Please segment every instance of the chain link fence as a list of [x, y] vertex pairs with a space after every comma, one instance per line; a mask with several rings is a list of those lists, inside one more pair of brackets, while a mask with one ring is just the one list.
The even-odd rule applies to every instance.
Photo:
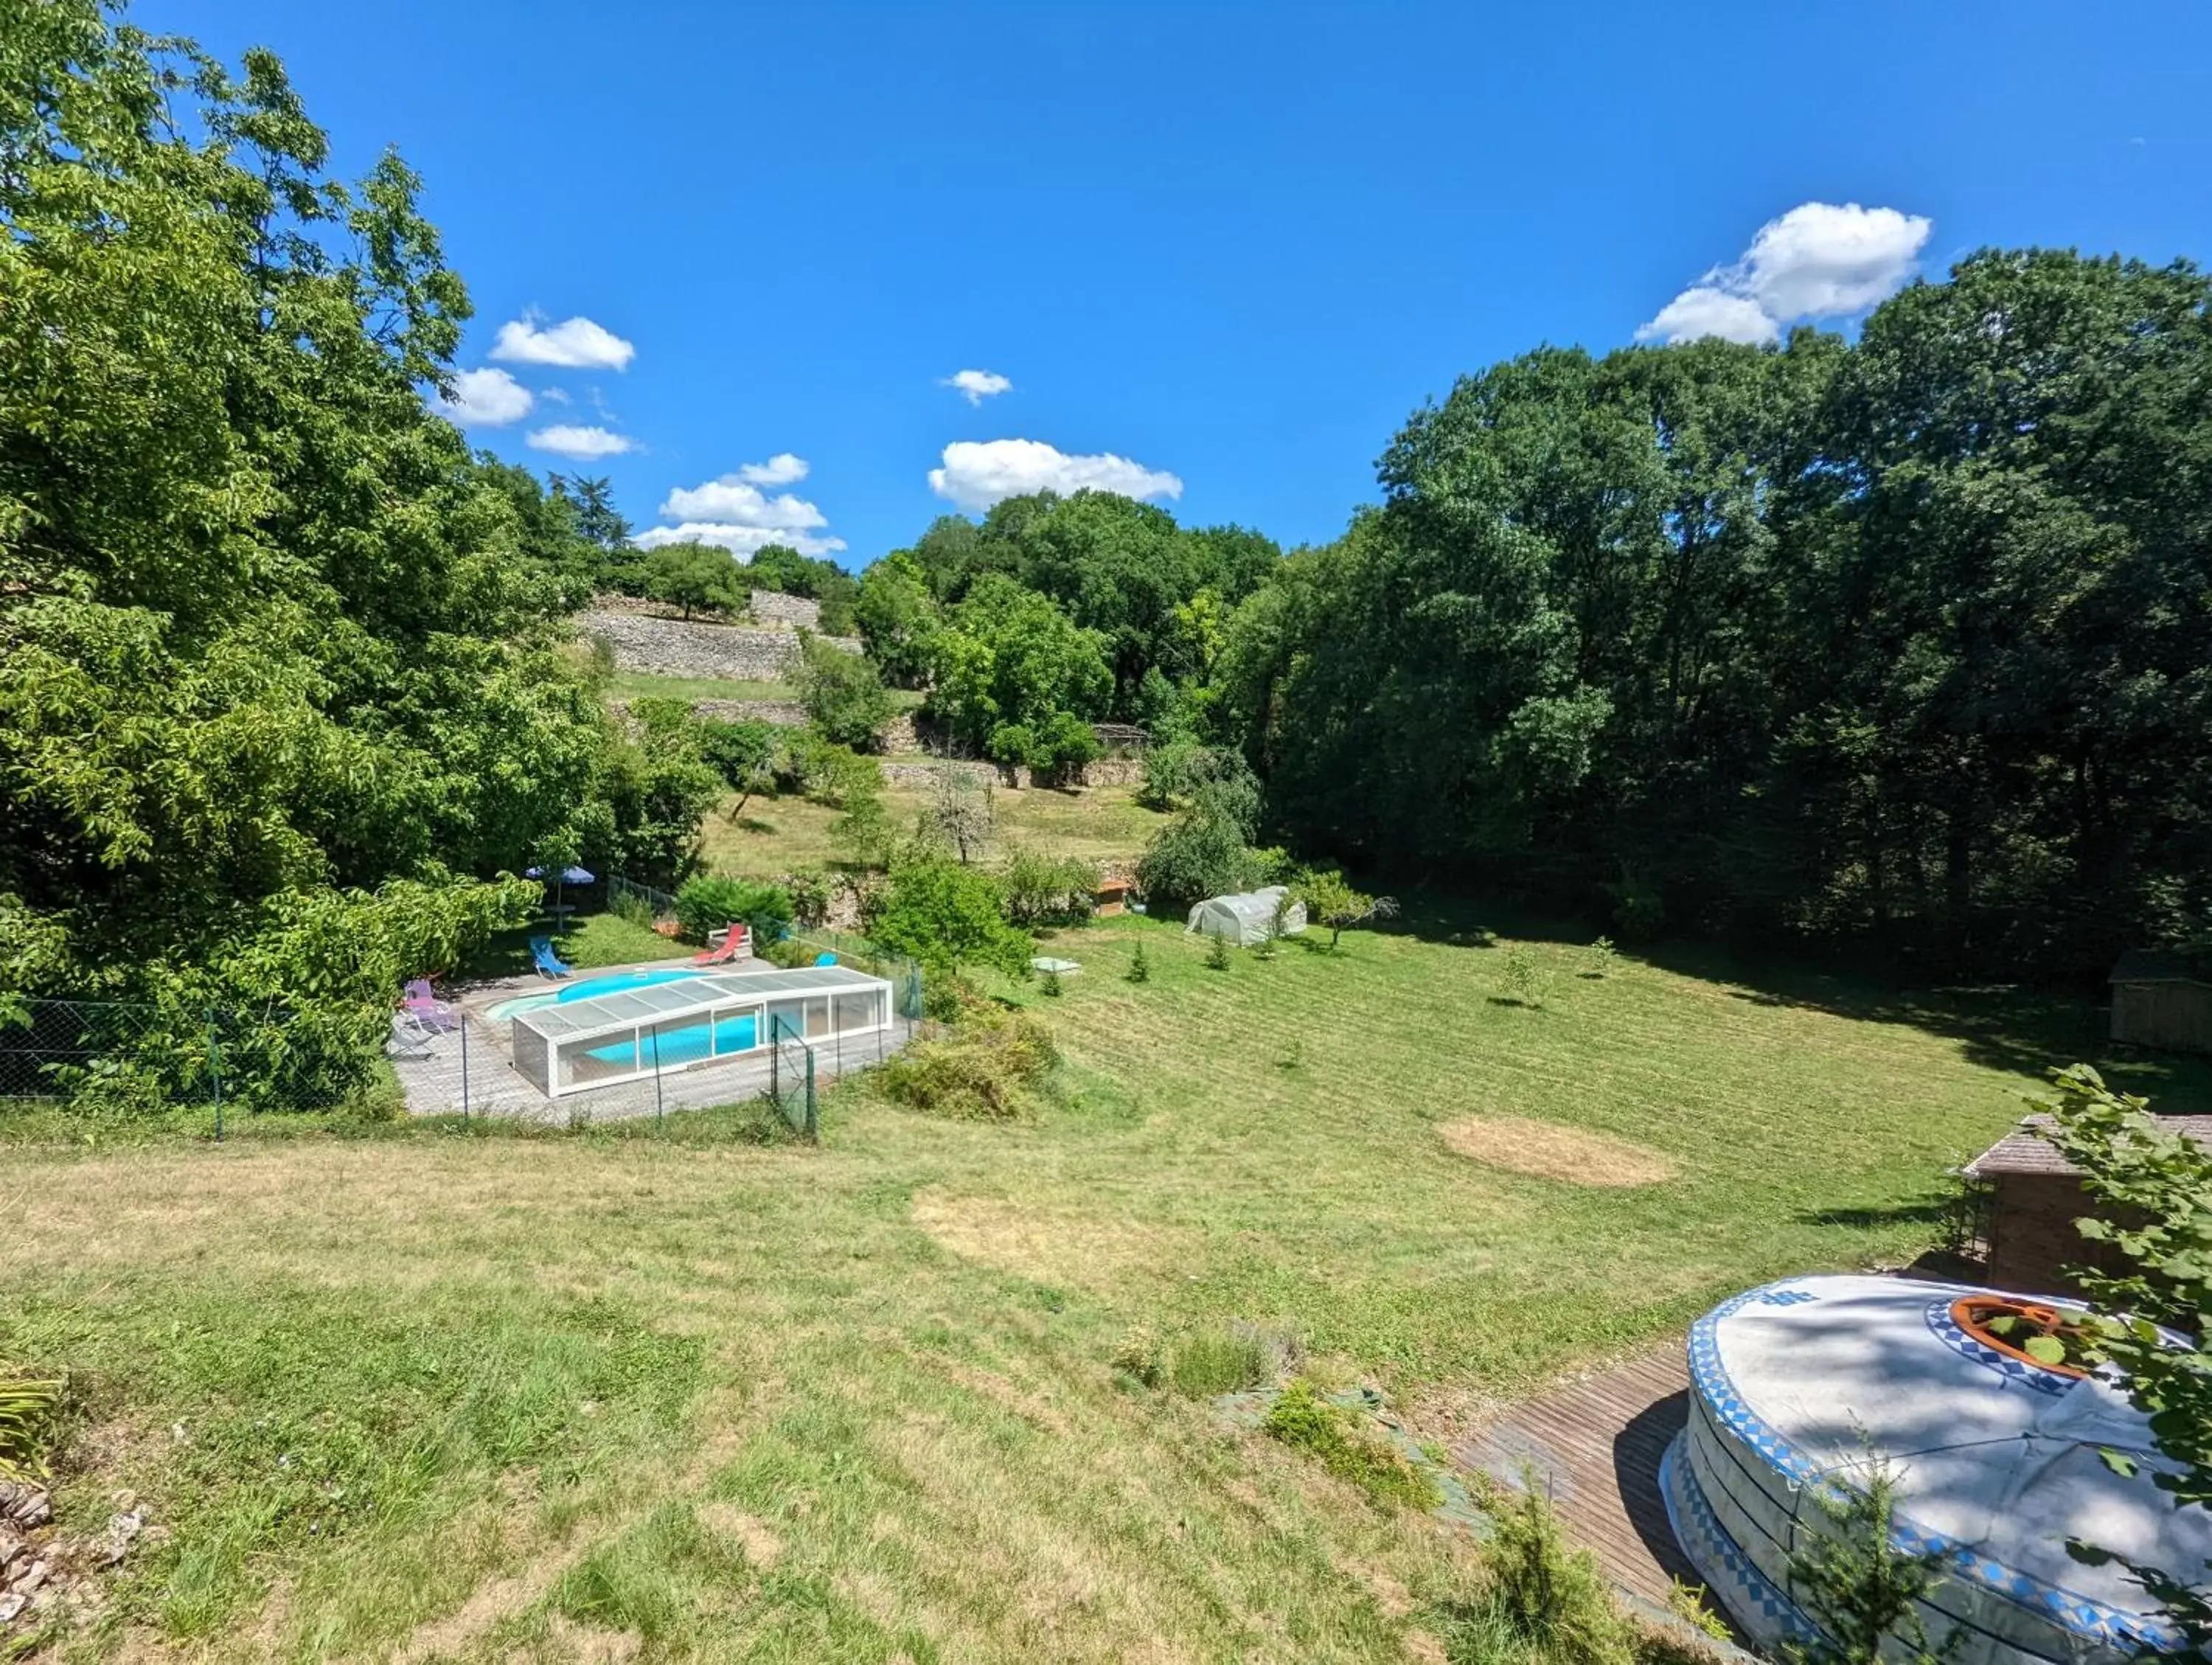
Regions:
[[[830, 927], [794, 926], [787, 927], [780, 943], [763, 945], [763, 956], [781, 963], [801, 963], [821, 954], [833, 955], [839, 963], [885, 979], [893, 984], [895, 1009], [902, 1018], [918, 1023], [924, 1016], [922, 969], [915, 960], [884, 948], [869, 939]], [[671, 893], [614, 874], [607, 881], [609, 910], [643, 927], [670, 933], [677, 925], [677, 898]]]
[[[770, 1022], [765, 1044], [751, 1053], [702, 1060], [695, 1050], [663, 1060], [657, 1033], [641, 1036], [631, 1079], [550, 1097], [515, 1068], [513, 1026], [501, 1013], [538, 986], [517, 981], [449, 1000], [410, 1000], [386, 1012], [250, 1009], [99, 1000], [0, 999], [0, 1105], [46, 1109], [91, 1122], [197, 1109], [207, 1111], [216, 1138], [240, 1115], [265, 1112], [390, 1110], [580, 1126], [763, 1101], [805, 1138], [818, 1133], [817, 1091], [852, 1071], [880, 1063], [905, 1045], [925, 1017], [921, 966], [858, 935], [823, 927], [798, 927], [760, 948], [761, 960], [789, 968], [834, 962], [883, 979], [891, 986], [888, 1026], [870, 1031], [803, 1035]], [[675, 923], [675, 896], [617, 875], [606, 881], [610, 909], [666, 934]]]
[[0, 1003], [0, 1103], [57, 1109], [88, 1120], [125, 1117], [178, 1108], [206, 1108], [220, 1138], [227, 1116], [266, 1109], [332, 1109], [374, 1089], [374, 1070], [343, 1022], [318, 1020], [283, 1009], [194, 1008], [150, 1002], [25, 999]]
[[640, 927], [672, 935], [678, 921], [675, 896], [669, 892], [635, 882], [617, 874], [607, 878], [608, 910]]
[[758, 1103], [805, 1139], [819, 1134], [818, 1091], [847, 1073], [884, 1061], [911, 1038], [916, 1022], [900, 1012], [895, 983], [892, 1021], [882, 1030], [808, 1037], [771, 1021], [766, 1044], [750, 1053], [701, 1061], [694, 1052], [662, 1060], [657, 1030], [640, 1038], [637, 1074], [627, 1080], [550, 1097], [518, 1071], [511, 1056], [512, 1028], [476, 999], [395, 1010], [380, 1042], [287, 1012], [219, 1009], [195, 1012], [146, 1003], [29, 999], [0, 1009], [0, 1107], [51, 1110], [91, 1123], [196, 1108], [206, 1111], [217, 1139], [242, 1115], [269, 1112], [378, 1109], [578, 1127]]
[[906, 1044], [917, 1025], [902, 1017], [873, 1031], [805, 1037], [770, 1020], [766, 1044], [751, 1052], [700, 1061], [694, 1048], [673, 1047], [662, 1057], [659, 1030], [641, 1025], [635, 1044], [635, 1073], [628, 1079], [549, 1096], [515, 1066], [511, 1053], [511, 1025], [475, 1011], [457, 1009], [452, 1026], [415, 1036], [389, 1060], [411, 1113], [501, 1119], [579, 1127], [759, 1102], [783, 1116], [794, 1133], [811, 1139], [819, 1133], [817, 1092], [843, 1076], [884, 1061]]

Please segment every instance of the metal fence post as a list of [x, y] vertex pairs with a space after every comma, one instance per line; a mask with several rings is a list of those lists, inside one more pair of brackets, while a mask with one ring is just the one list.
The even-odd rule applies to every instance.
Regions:
[[214, 1097], [214, 1136], [216, 1142], [224, 1142], [224, 1130], [221, 1067], [216, 1011], [210, 1006], [207, 1014], [207, 1042]]
[[659, 1026], [657, 1023], [652, 1032], [653, 1060], [653, 1077], [655, 1097], [655, 1119], [657, 1130], [665, 1130], [665, 1115], [660, 1060], [659, 1051]]
[[461, 1066], [461, 1109], [465, 1127], [468, 1125], [470, 1117], [470, 1084], [468, 1037], [468, 1021], [465, 1012], [459, 1018], [460, 1062]]

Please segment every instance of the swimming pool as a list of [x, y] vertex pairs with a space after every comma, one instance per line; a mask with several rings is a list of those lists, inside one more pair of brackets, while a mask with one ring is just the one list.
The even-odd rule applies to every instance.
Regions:
[[656, 1041], [630, 1037], [587, 1050], [590, 1058], [628, 1072], [685, 1066], [712, 1056], [751, 1050], [759, 1044], [757, 1013], [748, 1012], [711, 1024], [704, 1020], [679, 1030], [660, 1031]]
[[579, 1000], [690, 979], [708, 974], [687, 968], [672, 968], [596, 976], [567, 983], [545, 992], [503, 1001], [489, 1009], [485, 1016], [491, 1021], [507, 1021], [521, 1012]]

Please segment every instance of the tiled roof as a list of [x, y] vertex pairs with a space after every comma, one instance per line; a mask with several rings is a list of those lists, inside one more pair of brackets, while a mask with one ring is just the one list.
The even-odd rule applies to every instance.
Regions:
[[[2019, 1129], [2008, 1134], [1966, 1166], [1965, 1174], [1978, 1179], [1997, 1174], [2069, 1175], [2079, 1171], [2052, 1145], [2030, 1130], [2050, 1122], [2048, 1115], [2037, 1115], [2025, 1118]], [[2163, 1127], [2183, 1134], [2212, 1150], [2212, 1115], [2179, 1115], [2153, 1118]]]
[[2156, 951], [2132, 949], [2123, 953], [2108, 975], [2109, 983], [2194, 981], [2211, 981], [2202, 967], [2183, 956]]

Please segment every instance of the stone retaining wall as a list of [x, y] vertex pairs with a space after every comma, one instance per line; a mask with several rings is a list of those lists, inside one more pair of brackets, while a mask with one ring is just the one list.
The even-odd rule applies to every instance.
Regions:
[[[617, 663], [624, 670], [643, 674], [750, 680], [784, 680], [798, 663], [799, 638], [795, 631], [686, 622], [623, 611], [596, 608], [578, 617], [578, 627], [587, 635], [604, 635], [613, 644]], [[824, 641], [853, 653], [861, 650], [858, 639], [823, 637]]]
[[[951, 767], [997, 787], [1020, 789], [1036, 787], [1037, 782], [1025, 766], [1006, 769], [989, 762], [973, 760], [951, 760]], [[1143, 769], [1140, 759], [1108, 758], [1096, 761], [1087, 766], [1081, 784], [1086, 787], [1130, 785], [1142, 780]], [[879, 763], [886, 784], [927, 787], [945, 763], [943, 760], [912, 761], [900, 757], [885, 757]]]
[[781, 592], [755, 589], [750, 592], [750, 610], [756, 619], [764, 623], [779, 623], [791, 627], [819, 629], [820, 606], [817, 601]]
[[750, 701], [703, 700], [694, 702], [694, 710], [702, 717], [727, 721], [755, 721], [789, 726], [804, 726], [808, 719], [804, 705], [795, 701]]

